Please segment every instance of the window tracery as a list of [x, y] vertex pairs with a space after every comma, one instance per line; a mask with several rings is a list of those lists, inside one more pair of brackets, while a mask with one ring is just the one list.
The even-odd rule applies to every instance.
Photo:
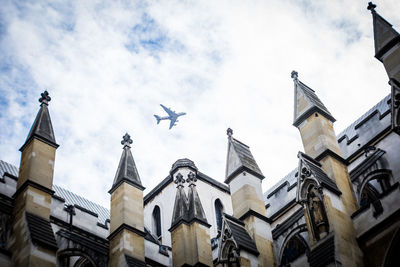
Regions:
[[305, 254], [308, 249], [308, 247], [302, 237], [298, 234], [296, 234], [290, 238], [288, 242], [287, 241], [283, 250], [281, 261], [281, 266], [290, 266], [290, 263], [294, 261], [300, 257], [304, 254]]

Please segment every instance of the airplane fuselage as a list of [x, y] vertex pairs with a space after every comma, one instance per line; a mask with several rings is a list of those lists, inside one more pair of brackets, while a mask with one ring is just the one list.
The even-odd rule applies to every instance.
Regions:
[[177, 124], [175, 123], [178, 122], [178, 117], [185, 115], [187, 114], [184, 112], [176, 113], [169, 108], [165, 107], [164, 105], [160, 104], [161, 107], [167, 112], [169, 116], [167, 116], [161, 117], [157, 115], [154, 115], [157, 121], [157, 123], [158, 125], [161, 120], [171, 120], [169, 129], [170, 129]]

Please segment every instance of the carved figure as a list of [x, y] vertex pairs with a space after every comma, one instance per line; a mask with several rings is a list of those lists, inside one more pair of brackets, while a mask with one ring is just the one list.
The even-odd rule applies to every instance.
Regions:
[[309, 212], [316, 237], [318, 240], [326, 236], [328, 232], [328, 223], [324, 207], [318, 191], [314, 186], [309, 192], [308, 198], [308, 202]]

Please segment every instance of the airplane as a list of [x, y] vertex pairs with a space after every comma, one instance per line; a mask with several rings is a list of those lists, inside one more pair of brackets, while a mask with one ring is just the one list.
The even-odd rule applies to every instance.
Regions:
[[161, 117], [157, 115], [154, 115], [157, 121], [157, 123], [158, 125], [161, 120], [170, 120], [170, 124], [169, 129], [170, 129], [177, 124], [175, 123], [178, 122], [178, 117], [181, 116], [186, 115], [186, 113], [184, 112], [176, 113], [169, 108], [165, 107], [164, 105], [160, 104], [160, 105], [165, 111], [168, 115], [169, 116]]

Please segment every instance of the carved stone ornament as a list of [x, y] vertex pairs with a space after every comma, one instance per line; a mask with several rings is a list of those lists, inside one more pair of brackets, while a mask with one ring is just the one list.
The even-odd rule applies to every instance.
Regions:
[[129, 134], [127, 133], [121, 138], [123, 138], [121, 142], [121, 143], [123, 146], [127, 146], [130, 147], [130, 146], [133, 142]]
[[310, 177], [311, 175], [311, 171], [308, 166], [304, 165], [301, 168], [300, 173], [301, 171], [300, 176], [301, 181], [304, 181], [304, 179]]
[[310, 184], [313, 184], [322, 194], [322, 188], [319, 182], [314, 176], [310, 168], [305, 160], [304, 160], [301, 152], [300, 151], [298, 155], [299, 159], [299, 163], [297, 175], [297, 188], [296, 201], [302, 205], [306, 203], [307, 201], [307, 189]]
[[320, 240], [328, 234], [329, 230], [329, 226], [322, 195], [319, 189], [311, 185], [308, 190], [307, 199], [307, 208], [312, 228], [315, 239]]
[[187, 183], [189, 183], [189, 185], [195, 185], [195, 183], [197, 180], [196, 174], [195, 174], [192, 172], [191, 171], [188, 175], [188, 178], [186, 180]]
[[291, 78], [295, 81], [297, 81], [298, 77], [298, 72], [294, 70], [291, 72]]
[[180, 173], [179, 172], [176, 176], [176, 179], [174, 181], [175, 185], [176, 183], [178, 188], [179, 187], [182, 186], [183, 188], [183, 183], [185, 183], [185, 179], [184, 179], [182, 174]]
[[222, 242], [225, 242], [232, 237], [232, 234], [230, 230], [231, 229], [225, 228], [223, 233], [222, 236]]
[[48, 92], [46, 89], [42, 94], [41, 92], [41, 96], [38, 101], [42, 104], [40, 105], [46, 104], [44, 105], [48, 105], [48, 101], [49, 102], [51, 101], [51, 97], [50, 97]]
[[399, 134], [400, 134], [400, 83], [394, 79], [391, 79], [389, 83], [391, 86], [391, 109], [392, 117], [391, 122], [392, 126], [392, 130]]
[[223, 264], [228, 263], [228, 266], [238, 266], [240, 253], [237, 245], [234, 239], [233, 240], [232, 232], [227, 223], [225, 217], [223, 217], [223, 222], [221, 234], [219, 241], [219, 245], [218, 262]]

